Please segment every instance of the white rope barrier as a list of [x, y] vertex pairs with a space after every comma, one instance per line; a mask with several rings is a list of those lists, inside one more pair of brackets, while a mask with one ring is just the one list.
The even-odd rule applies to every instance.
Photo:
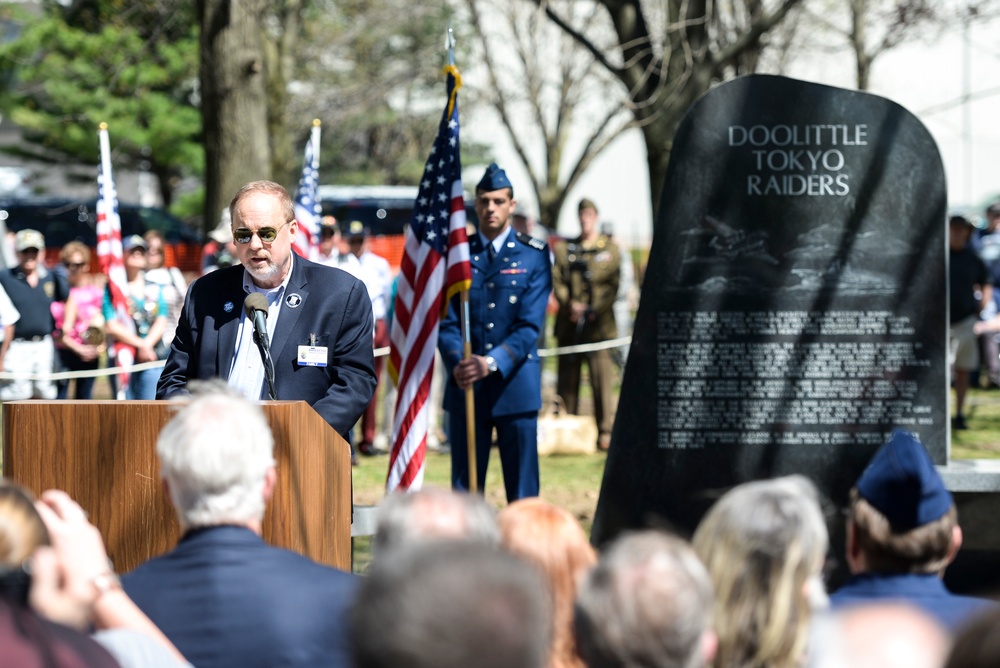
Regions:
[[[165, 366], [164, 360], [135, 364], [126, 369], [118, 366], [84, 371], [69, 371], [37, 374], [0, 372], [0, 381], [9, 380], [48, 380], [55, 381], [115, 375], [124, 371], [137, 372]], [[617, 348], [631, 343], [631, 336], [627, 336], [600, 342], [543, 349], [538, 350], [539, 357], [553, 357], [568, 354], [586, 353], [606, 349]], [[390, 350], [389, 346], [374, 349], [374, 357], [388, 356]]]
[[543, 357], [558, 356], [566, 354], [571, 354], [592, 352], [607, 349], [616, 348], [630, 344], [632, 336], [625, 336], [625, 337], [587, 344], [582, 344], [552, 348], [542, 349], [538, 351], [539, 357]]
[[53, 381], [92, 377], [100, 377], [114, 375], [125, 371], [132, 372], [138, 372], [154, 368], [164, 367], [165, 359], [151, 362], [135, 364], [127, 368], [117, 366], [85, 371], [71, 371], [33, 374], [29, 373], [20, 373], [0, 372], [0, 380], [49, 380]]
[[[625, 345], [629, 345], [632, 339], [631, 335], [619, 338], [588, 344], [579, 344], [575, 345], [541, 349], [537, 352], [539, 357], [554, 357], [566, 354], [573, 354], [593, 352], [606, 349], [618, 348]], [[388, 347], [374, 349], [374, 357], [389, 355], [390, 347]]]

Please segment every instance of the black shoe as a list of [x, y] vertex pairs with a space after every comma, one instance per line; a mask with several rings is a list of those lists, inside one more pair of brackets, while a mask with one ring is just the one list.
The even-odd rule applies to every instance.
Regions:
[[371, 443], [360, 443], [357, 449], [361, 454], [367, 457], [371, 457], [380, 455], [386, 453], [378, 449]]
[[952, 418], [952, 429], [957, 430], [964, 430], [968, 429], [966, 421], [963, 415], [959, 414]]

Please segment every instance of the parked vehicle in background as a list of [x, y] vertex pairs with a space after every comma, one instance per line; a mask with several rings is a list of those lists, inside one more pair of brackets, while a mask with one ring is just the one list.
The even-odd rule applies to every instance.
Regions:
[[[0, 219], [6, 226], [8, 233], [15, 233], [22, 229], [37, 229], [46, 239], [46, 262], [51, 266], [58, 262], [59, 249], [71, 240], [79, 241], [92, 249], [91, 272], [100, 271], [96, 254], [97, 232], [96, 200], [76, 200], [60, 198], [0, 199]], [[163, 209], [120, 202], [119, 207], [123, 238], [133, 234], [143, 235], [150, 230], [156, 230], [164, 236], [166, 243], [165, 252], [167, 266], [178, 266], [184, 272], [199, 274], [203, 241], [200, 233]]]
[[[327, 185], [318, 187], [317, 194], [324, 215], [334, 215], [343, 233], [350, 222], [356, 220], [361, 221], [370, 231], [370, 248], [374, 253], [387, 259], [394, 270], [398, 270], [404, 252], [406, 227], [411, 223], [414, 203], [418, 193], [417, 186], [353, 186]], [[467, 192], [465, 196], [467, 220], [476, 226], [476, 219], [472, 198]]]

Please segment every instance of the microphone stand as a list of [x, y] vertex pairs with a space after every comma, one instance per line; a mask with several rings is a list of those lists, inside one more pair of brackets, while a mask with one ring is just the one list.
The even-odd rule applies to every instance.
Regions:
[[274, 375], [273, 362], [266, 338], [262, 339], [255, 330], [253, 338], [259, 350], [264, 367], [265, 379], [268, 391], [269, 400], [276, 400], [276, 393], [274, 383]]

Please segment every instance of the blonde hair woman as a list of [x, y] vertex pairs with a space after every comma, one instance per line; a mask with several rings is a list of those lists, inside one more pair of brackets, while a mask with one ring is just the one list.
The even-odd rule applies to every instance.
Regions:
[[578, 522], [570, 513], [539, 498], [533, 497], [515, 501], [501, 510], [497, 518], [501, 535], [501, 544], [509, 551], [535, 565], [544, 577], [551, 595], [553, 615], [553, 635], [547, 668], [583, 668], [584, 664], [578, 656], [573, 638], [573, 607], [578, 585], [584, 575], [596, 564], [597, 556]]
[[719, 643], [714, 667], [719, 668], [791, 668], [804, 664], [808, 629], [813, 609], [826, 603], [821, 574], [828, 546], [828, 534], [814, 485], [802, 475], [742, 484], [727, 493], [709, 510], [694, 534], [693, 547], [707, 568], [716, 591], [715, 626]]
[[[141, 665], [144, 659], [166, 666], [190, 667], [174, 646], [125, 594], [113, 573], [99, 531], [89, 523], [82, 508], [63, 492], [55, 490], [46, 491], [36, 503], [28, 491], [0, 478], [0, 645], [3, 649], [0, 665], [47, 666], [51, 668], [77, 668], [84, 665], [94, 668]], [[103, 630], [93, 640], [79, 633], [92, 627]]]

